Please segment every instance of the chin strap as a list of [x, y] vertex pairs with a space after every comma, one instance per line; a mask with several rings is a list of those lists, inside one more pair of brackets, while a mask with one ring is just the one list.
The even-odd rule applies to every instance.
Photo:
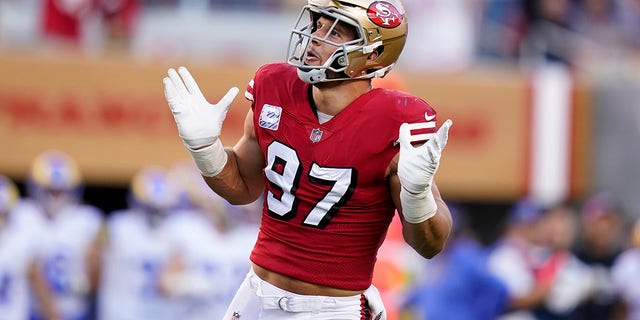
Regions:
[[314, 84], [325, 81], [327, 78], [326, 74], [325, 69], [314, 69], [304, 70], [298, 67], [297, 71], [299, 78], [303, 81], [307, 83]]
[[377, 70], [371, 73], [370, 75], [372, 75], [372, 78], [383, 78], [395, 65], [395, 63], [393, 63], [388, 66]]
[[297, 68], [297, 73], [299, 78], [303, 81], [307, 83], [314, 84], [321, 82], [336, 81], [352, 79], [382, 78], [394, 67], [395, 63], [394, 63], [386, 67], [379, 69], [367, 74], [357, 77], [349, 78], [346, 74], [344, 78], [331, 79], [327, 78], [326, 69], [308, 68], [305, 71], [304, 68]]

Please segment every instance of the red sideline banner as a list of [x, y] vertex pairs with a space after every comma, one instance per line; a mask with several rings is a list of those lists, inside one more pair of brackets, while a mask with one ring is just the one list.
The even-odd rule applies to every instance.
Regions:
[[[95, 58], [52, 55], [24, 55], [0, 53], [0, 172], [18, 179], [24, 179], [33, 158], [43, 150], [54, 148], [67, 152], [77, 160], [87, 182], [93, 184], [125, 185], [138, 168], [151, 164], [167, 166], [189, 157], [178, 136], [174, 121], [164, 99], [162, 80], [171, 64], [142, 62], [122, 57]], [[404, 80], [410, 92], [426, 100], [438, 110], [440, 123], [449, 118], [455, 120], [437, 179], [441, 191], [450, 197], [462, 200], [510, 200], [523, 195], [527, 189], [529, 100], [527, 80], [516, 73], [498, 74], [464, 74], [451, 77], [404, 76]], [[210, 102], [216, 102], [232, 85], [241, 89], [224, 122], [222, 141], [230, 147], [241, 135], [244, 118], [249, 105], [242, 95], [257, 66], [239, 65], [187, 65]], [[587, 152], [583, 147], [577, 147], [578, 152]]]

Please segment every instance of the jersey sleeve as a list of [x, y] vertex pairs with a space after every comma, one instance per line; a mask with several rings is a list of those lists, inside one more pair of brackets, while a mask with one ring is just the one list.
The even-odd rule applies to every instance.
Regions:
[[247, 85], [245, 91], [245, 98], [252, 103], [251, 107], [254, 111], [257, 96], [259, 97], [260, 88], [268, 84], [272, 88], [275, 84], [281, 85], [285, 73], [289, 67], [285, 64], [281, 63], [265, 64], [259, 68]]
[[255, 109], [255, 103], [256, 87], [256, 83], [260, 81], [261, 71], [264, 67], [260, 67], [256, 72], [253, 77], [248, 83], [246, 87], [244, 95], [247, 100], [250, 101], [251, 105], [251, 110], [254, 111]]
[[436, 131], [437, 127], [437, 112], [432, 106], [422, 99], [408, 94], [399, 94], [394, 99], [396, 104], [400, 105], [395, 108], [395, 110], [399, 110], [395, 113], [396, 119], [400, 124], [405, 123], [409, 124], [411, 131], [411, 142], [420, 144], [429, 140]]
[[255, 80], [253, 79], [251, 79], [247, 85], [246, 88], [244, 95], [247, 100], [253, 103], [254, 101], [254, 86]]
[[244, 94], [246, 99], [251, 102], [251, 109], [254, 110], [255, 104], [256, 89], [260, 87], [260, 85], [264, 80], [265, 74], [269, 68], [269, 65], [264, 65], [259, 68], [256, 72], [253, 77], [248, 83], [246, 87], [245, 94]]

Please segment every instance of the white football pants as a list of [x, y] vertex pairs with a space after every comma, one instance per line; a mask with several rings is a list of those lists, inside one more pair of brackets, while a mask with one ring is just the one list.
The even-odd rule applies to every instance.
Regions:
[[[222, 320], [359, 320], [386, 319], [381, 298], [378, 291], [373, 286], [363, 294], [343, 297], [316, 296], [295, 294], [279, 288], [259, 278], [254, 272], [250, 270], [234, 297]], [[376, 306], [373, 310], [382, 308], [382, 310], [376, 310], [375, 314], [378, 318], [373, 317], [369, 306]]]

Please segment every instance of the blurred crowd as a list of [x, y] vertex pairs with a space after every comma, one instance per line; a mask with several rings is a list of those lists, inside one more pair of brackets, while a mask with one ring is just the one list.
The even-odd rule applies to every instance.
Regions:
[[495, 0], [493, 1], [483, 1], [482, 15], [478, 45], [479, 53], [482, 57], [503, 59], [530, 64], [540, 60], [563, 63], [572, 66], [585, 62], [614, 57], [620, 58], [630, 55], [637, 56], [640, 52], [640, 1], [631, 0]]
[[578, 319], [585, 320], [640, 319], [640, 290], [636, 279], [640, 268], [640, 220], [627, 220], [611, 194], [599, 193], [578, 204], [564, 203], [545, 207], [526, 197], [506, 210], [506, 218], [497, 239], [489, 241], [479, 227], [488, 217], [454, 206], [454, 235], [443, 252], [432, 261], [427, 261], [424, 266], [422, 279], [406, 292], [406, 298], [402, 302], [399, 315], [409, 319], [472, 319], [477, 320], [488, 319]]
[[[210, 190], [191, 161], [186, 159], [167, 168], [151, 165], [143, 167], [132, 177], [128, 192], [126, 208], [105, 212], [83, 199], [84, 182], [80, 169], [73, 158], [60, 150], [46, 150], [33, 160], [22, 194], [10, 178], [0, 175], [0, 315], [5, 319], [119, 320], [124, 319], [219, 319], [250, 267], [249, 254], [257, 236], [262, 203], [233, 207]], [[457, 320], [508, 319], [640, 319], [640, 283], [636, 280], [640, 270], [640, 221], [625, 215], [610, 193], [598, 193], [579, 203], [562, 203], [550, 206], [525, 198], [497, 213], [475, 212], [463, 205], [451, 204], [454, 226], [452, 237], [442, 253], [430, 261], [423, 259], [403, 242], [398, 216], [394, 219], [380, 252], [373, 279], [387, 306], [389, 320], [453, 319]]]
[[209, 190], [190, 159], [177, 163], [170, 168], [150, 165], [140, 169], [132, 179], [128, 194], [128, 207], [109, 213], [83, 200], [83, 180], [75, 160], [61, 150], [47, 150], [35, 158], [31, 166], [24, 196], [20, 195], [15, 183], [0, 174], [0, 319], [86, 320], [93, 319], [220, 319], [237, 288], [250, 268], [249, 254], [257, 236], [261, 203], [233, 207]]
[[[455, 70], [479, 63], [500, 63], [529, 65], [542, 61], [558, 62], [573, 66], [593, 63], [602, 59], [638, 57], [640, 53], [640, 0], [404, 0], [412, 28], [404, 59], [408, 67], [418, 66], [421, 71], [436, 69]], [[5, 21], [0, 24], [0, 32], [4, 27], [5, 46], [23, 42], [17, 37], [32, 37], [37, 44], [48, 43], [94, 48], [114, 47], [131, 49], [135, 55], [141, 50], [154, 50], [153, 56], [163, 53], [169, 56], [177, 50], [188, 50], [193, 58], [204, 50], [214, 50], [204, 46], [197, 46], [196, 42], [214, 42], [217, 50], [242, 50], [246, 44], [239, 44], [237, 39], [227, 39], [224, 32], [213, 33], [209, 28], [234, 30], [234, 35], [249, 43], [256, 42], [254, 51], [263, 46], [261, 40], [251, 36], [256, 25], [262, 25], [266, 28], [278, 26], [284, 40], [297, 11], [306, 1], [282, 0], [0, 0], [0, 5], [6, 13]], [[35, 29], [30, 35], [16, 30], [28, 23]], [[285, 43], [279, 40], [273, 43], [284, 51]], [[168, 42], [181, 48], [166, 48]], [[279, 39], [278, 35], [271, 35], [270, 40]], [[284, 19], [279, 13], [288, 13]]]

